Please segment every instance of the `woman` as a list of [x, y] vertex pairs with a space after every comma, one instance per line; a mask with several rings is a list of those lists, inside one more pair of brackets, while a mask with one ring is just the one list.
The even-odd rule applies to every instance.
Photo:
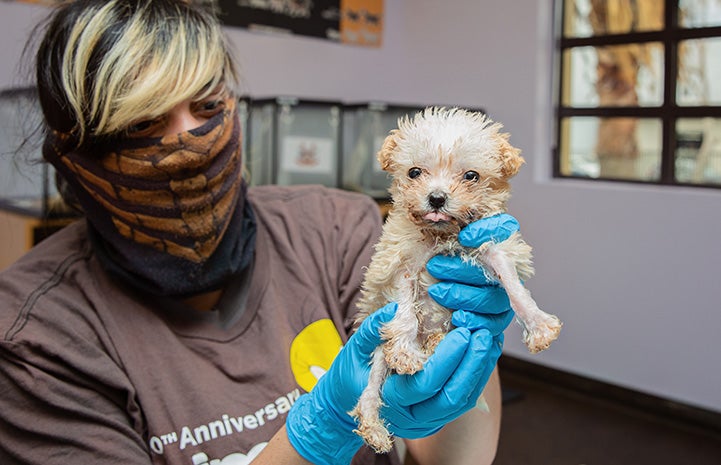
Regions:
[[[393, 316], [393, 303], [375, 313], [351, 336], [350, 330], [358, 288], [381, 224], [375, 203], [362, 195], [317, 187], [261, 187], [248, 190], [241, 174], [240, 132], [233, 93], [238, 78], [218, 21], [202, 5], [182, 0], [81, 0], [63, 3], [51, 16], [37, 54], [37, 86], [48, 130], [42, 154], [56, 169], [86, 216], [36, 247], [0, 276], [0, 392], [0, 463], [186, 464], [273, 463], [366, 464], [399, 463], [398, 454], [376, 455], [354, 433], [355, 421], [348, 414], [366, 382], [369, 354], [380, 342], [379, 327]], [[503, 290], [486, 284], [482, 272], [443, 256], [428, 264], [445, 292], [438, 302], [457, 311], [456, 328], [441, 343], [426, 369], [413, 376], [390, 376], [384, 391], [384, 415], [392, 432], [405, 440], [409, 458], [419, 463], [490, 463], [495, 453], [500, 415], [498, 379], [494, 372], [505, 328], [513, 316]], [[514, 219], [503, 215], [468, 226], [474, 241], [502, 238], [518, 228]], [[473, 407], [483, 387], [491, 413]], [[480, 301], [485, 302], [482, 313], [461, 310]]]

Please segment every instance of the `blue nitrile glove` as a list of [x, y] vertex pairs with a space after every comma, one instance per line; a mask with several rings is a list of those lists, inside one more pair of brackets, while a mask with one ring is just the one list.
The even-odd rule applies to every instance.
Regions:
[[350, 463], [353, 456], [363, 443], [362, 439], [353, 432], [357, 425], [348, 412], [353, 409], [368, 381], [371, 356], [376, 347], [383, 342], [380, 336], [380, 327], [392, 319], [397, 308], [397, 304], [393, 303], [385, 306], [367, 317], [337, 355], [328, 371], [320, 378], [310, 393], [300, 396], [289, 412], [286, 421], [286, 429], [289, 440], [298, 453], [312, 463], [322, 465], [342, 465]]
[[427, 361], [422, 370], [412, 375], [402, 375], [394, 374], [387, 378], [382, 391], [382, 398], [385, 404], [381, 410], [381, 416], [388, 424], [389, 431], [399, 437], [411, 439], [425, 437], [434, 433], [475, 406], [492, 372], [501, 353], [503, 335], [495, 337], [487, 330], [481, 329], [472, 333], [466, 328], [457, 328], [448, 333]]
[[[461, 258], [439, 255], [428, 260], [427, 271], [440, 282], [429, 287], [428, 292], [439, 304], [454, 311], [452, 317], [452, 323], [458, 327], [464, 327], [473, 331], [484, 328], [491, 332], [494, 337], [502, 334], [514, 317], [507, 294], [497, 283], [490, 282], [481, 268], [465, 262]], [[475, 248], [489, 241], [502, 242], [520, 229], [517, 220], [510, 215], [504, 213], [479, 220], [468, 225], [460, 232], [458, 238], [461, 245]]]

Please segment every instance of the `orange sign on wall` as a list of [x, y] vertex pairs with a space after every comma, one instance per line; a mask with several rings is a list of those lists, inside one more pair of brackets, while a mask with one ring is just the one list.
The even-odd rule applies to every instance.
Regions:
[[383, 0], [341, 0], [341, 7], [340, 30], [341, 42], [356, 45], [379, 47], [382, 43], [383, 19]]

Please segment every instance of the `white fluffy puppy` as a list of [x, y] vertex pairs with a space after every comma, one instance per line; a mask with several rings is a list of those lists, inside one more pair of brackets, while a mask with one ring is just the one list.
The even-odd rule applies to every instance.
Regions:
[[473, 221], [505, 211], [510, 194], [509, 180], [524, 163], [519, 150], [509, 145], [509, 134], [500, 132], [502, 125], [492, 121], [485, 115], [460, 109], [428, 108], [411, 118], [401, 118], [398, 128], [390, 132], [378, 154], [381, 167], [392, 175], [391, 195], [393, 203], [364, 281], [359, 307], [358, 322], [388, 302], [397, 302], [398, 308], [394, 319], [382, 328], [384, 342], [374, 353], [369, 383], [352, 413], [358, 421], [357, 433], [376, 451], [385, 452], [391, 449], [392, 439], [379, 415], [382, 403], [380, 395], [383, 382], [390, 372], [409, 374], [419, 371], [438, 343], [451, 328], [451, 312], [438, 304], [428, 295], [427, 288], [436, 281], [426, 270], [427, 261], [436, 254], [457, 255], [483, 267], [486, 274], [505, 288], [518, 320], [524, 328], [524, 340], [531, 352], [544, 351], [557, 336], [561, 327], [559, 319], [540, 310], [521, 282], [533, 274], [531, 248], [517, 232], [504, 242], [483, 244], [480, 248], [471, 250], [463, 247], [457, 241], [458, 231]]

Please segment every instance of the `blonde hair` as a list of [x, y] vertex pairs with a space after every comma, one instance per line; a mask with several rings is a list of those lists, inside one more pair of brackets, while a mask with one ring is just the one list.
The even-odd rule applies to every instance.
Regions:
[[[98, 1], [87, 0], [67, 3], [61, 7], [42, 44], [38, 56], [38, 83], [42, 98], [41, 65], [53, 65], [60, 68], [48, 71], [59, 79], [55, 91], [50, 93], [74, 121], [73, 130], [81, 142], [84, 138], [118, 133], [136, 121], [159, 117], [181, 102], [190, 98], [204, 98], [225, 82], [233, 91], [237, 81], [237, 75], [227, 40], [218, 21], [212, 13], [197, 2], [178, 0], [112, 0]], [[59, 39], [65, 43], [52, 45], [46, 42]], [[43, 58], [43, 44], [47, 50]]]

